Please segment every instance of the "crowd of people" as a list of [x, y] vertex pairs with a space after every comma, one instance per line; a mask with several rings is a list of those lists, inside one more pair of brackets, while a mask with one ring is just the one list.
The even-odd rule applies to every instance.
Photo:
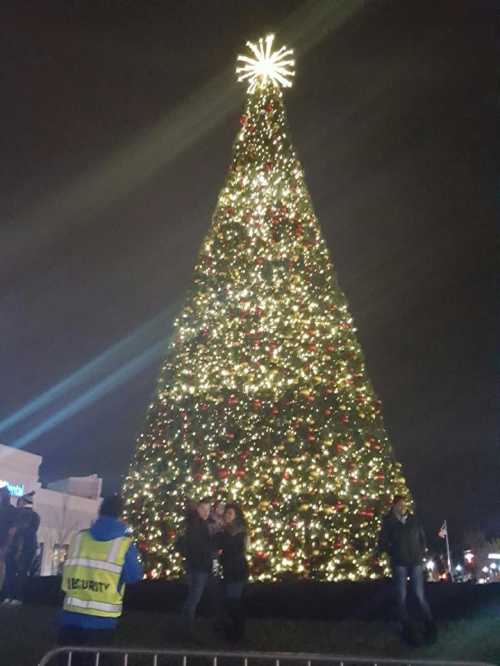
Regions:
[[[98, 517], [90, 529], [78, 533], [71, 542], [62, 575], [62, 589], [65, 594], [63, 608], [59, 618], [59, 645], [110, 645], [121, 614], [125, 585], [142, 581], [144, 574], [138, 552], [132, 540], [128, 526], [122, 521], [123, 503], [119, 496], [109, 496], [102, 501]], [[180, 620], [185, 637], [195, 641], [194, 622], [197, 609], [203, 593], [207, 591], [213, 606], [216, 630], [224, 632], [227, 638], [234, 641], [241, 640], [244, 634], [245, 620], [242, 596], [249, 574], [246, 555], [247, 545], [247, 531], [246, 522], [240, 507], [234, 503], [217, 502], [212, 506], [210, 499], [206, 498], [188, 506], [183, 534], [176, 543], [185, 560], [187, 594], [180, 612]], [[74, 655], [74, 664], [85, 664], [85, 655]]]
[[[109, 496], [102, 501], [97, 519], [89, 529], [79, 532], [72, 540], [63, 569], [62, 588], [65, 594], [64, 604], [59, 620], [61, 645], [106, 644], [111, 640], [121, 614], [125, 585], [142, 581], [144, 574], [138, 551], [133, 543], [129, 527], [122, 521], [123, 505], [120, 496]], [[196, 641], [195, 616], [204, 591], [211, 602], [215, 630], [223, 632], [230, 641], [241, 641], [245, 632], [244, 590], [249, 577], [247, 557], [248, 543], [248, 527], [241, 508], [238, 504], [204, 498], [197, 502], [190, 502], [186, 512], [185, 527], [175, 543], [185, 562], [187, 593], [179, 615], [185, 637]], [[417, 624], [408, 611], [408, 589], [417, 603], [425, 639], [432, 641], [436, 639], [436, 627], [424, 590], [423, 558], [426, 550], [425, 535], [416, 517], [408, 511], [403, 496], [396, 496], [388, 513], [383, 519], [378, 546], [379, 553], [388, 553], [391, 562], [393, 584], [403, 638], [412, 644], [418, 640], [415, 631]], [[17, 605], [22, 602], [27, 578], [31, 571], [37, 548], [36, 535], [40, 520], [32, 507], [33, 495], [18, 498], [17, 507], [11, 506], [9, 489], [0, 487], [0, 587], [5, 605]]]
[[3, 598], [2, 606], [18, 606], [23, 603], [28, 577], [34, 572], [37, 549], [37, 533], [40, 523], [39, 515], [33, 510], [33, 492], [18, 498], [16, 508], [11, 503], [11, 495], [7, 486], [2, 486], [0, 490], [0, 593]]

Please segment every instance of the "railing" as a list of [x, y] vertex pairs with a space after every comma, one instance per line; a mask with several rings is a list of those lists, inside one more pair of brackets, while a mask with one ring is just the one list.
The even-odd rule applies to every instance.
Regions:
[[304, 666], [381, 666], [389, 665], [398, 666], [493, 666], [482, 662], [465, 662], [438, 660], [404, 659], [346, 656], [327, 654], [257, 652], [231, 652], [184, 650], [96, 647], [75, 647], [59, 647], [47, 653], [39, 662], [39, 666], [78, 666], [82, 663], [89, 666], [104, 666], [108, 663], [118, 666], [134, 666], [138, 664], [146, 666], [189, 666], [193, 664], [211, 666], [284, 666], [288, 664]]

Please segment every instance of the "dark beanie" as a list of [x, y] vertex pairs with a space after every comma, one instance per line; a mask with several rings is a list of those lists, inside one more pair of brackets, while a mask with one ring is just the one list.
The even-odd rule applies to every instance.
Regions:
[[100, 506], [99, 515], [117, 518], [121, 517], [124, 509], [123, 501], [119, 495], [112, 495], [104, 498]]

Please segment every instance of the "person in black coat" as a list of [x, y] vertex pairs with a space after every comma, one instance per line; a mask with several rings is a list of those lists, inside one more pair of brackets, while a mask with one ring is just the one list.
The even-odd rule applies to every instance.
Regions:
[[188, 510], [186, 521], [186, 528], [185, 533], [178, 543], [178, 548], [185, 559], [186, 573], [186, 578], [188, 586], [188, 593], [181, 612], [188, 634], [192, 637], [196, 611], [212, 571], [213, 561], [213, 545], [207, 522], [210, 512], [211, 504], [210, 499], [204, 498], [196, 504], [195, 509]]
[[3, 593], [6, 571], [6, 563], [8, 552], [16, 531], [16, 521], [17, 515], [16, 510], [11, 504], [11, 495], [7, 485], [0, 487], [0, 592], [4, 597]]
[[427, 638], [435, 640], [436, 636], [436, 628], [429, 605], [426, 599], [424, 588], [423, 559], [426, 549], [425, 532], [415, 516], [407, 512], [404, 496], [396, 495], [393, 500], [392, 507], [388, 514], [384, 517], [378, 545], [379, 550], [388, 554], [390, 559], [394, 586], [397, 598], [398, 613], [404, 636], [412, 641], [412, 626], [407, 605], [408, 580], [410, 589], [416, 600], [421, 614], [424, 620]]
[[220, 559], [222, 568], [225, 607], [228, 618], [226, 626], [226, 635], [231, 640], [240, 640], [244, 637], [245, 623], [245, 618], [242, 600], [243, 592], [249, 576], [249, 569], [246, 557], [247, 543], [247, 525], [241, 509], [236, 503], [230, 503], [225, 506], [224, 519], [224, 530], [215, 537], [216, 544], [221, 553]]
[[34, 491], [19, 498], [17, 502], [16, 519], [16, 530], [15, 535], [9, 547], [6, 560], [6, 577], [4, 589], [5, 603], [15, 607], [23, 603], [27, 581], [31, 571], [38, 547], [37, 534], [40, 524], [40, 517], [33, 509], [33, 501]]

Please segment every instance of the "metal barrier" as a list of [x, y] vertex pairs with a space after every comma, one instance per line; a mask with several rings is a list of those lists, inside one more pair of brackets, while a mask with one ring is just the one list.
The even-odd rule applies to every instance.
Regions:
[[206, 666], [285, 666], [289, 663], [293, 666], [383, 666], [387, 665], [402, 666], [494, 666], [481, 662], [465, 662], [438, 660], [404, 659], [346, 656], [327, 654], [252, 652], [237, 652], [157, 649], [92, 647], [75, 647], [59, 647], [47, 653], [39, 662], [39, 666], [78, 666], [86, 656], [85, 666], [102, 666], [110, 662], [115, 666], [134, 666], [138, 663], [142, 666]]

